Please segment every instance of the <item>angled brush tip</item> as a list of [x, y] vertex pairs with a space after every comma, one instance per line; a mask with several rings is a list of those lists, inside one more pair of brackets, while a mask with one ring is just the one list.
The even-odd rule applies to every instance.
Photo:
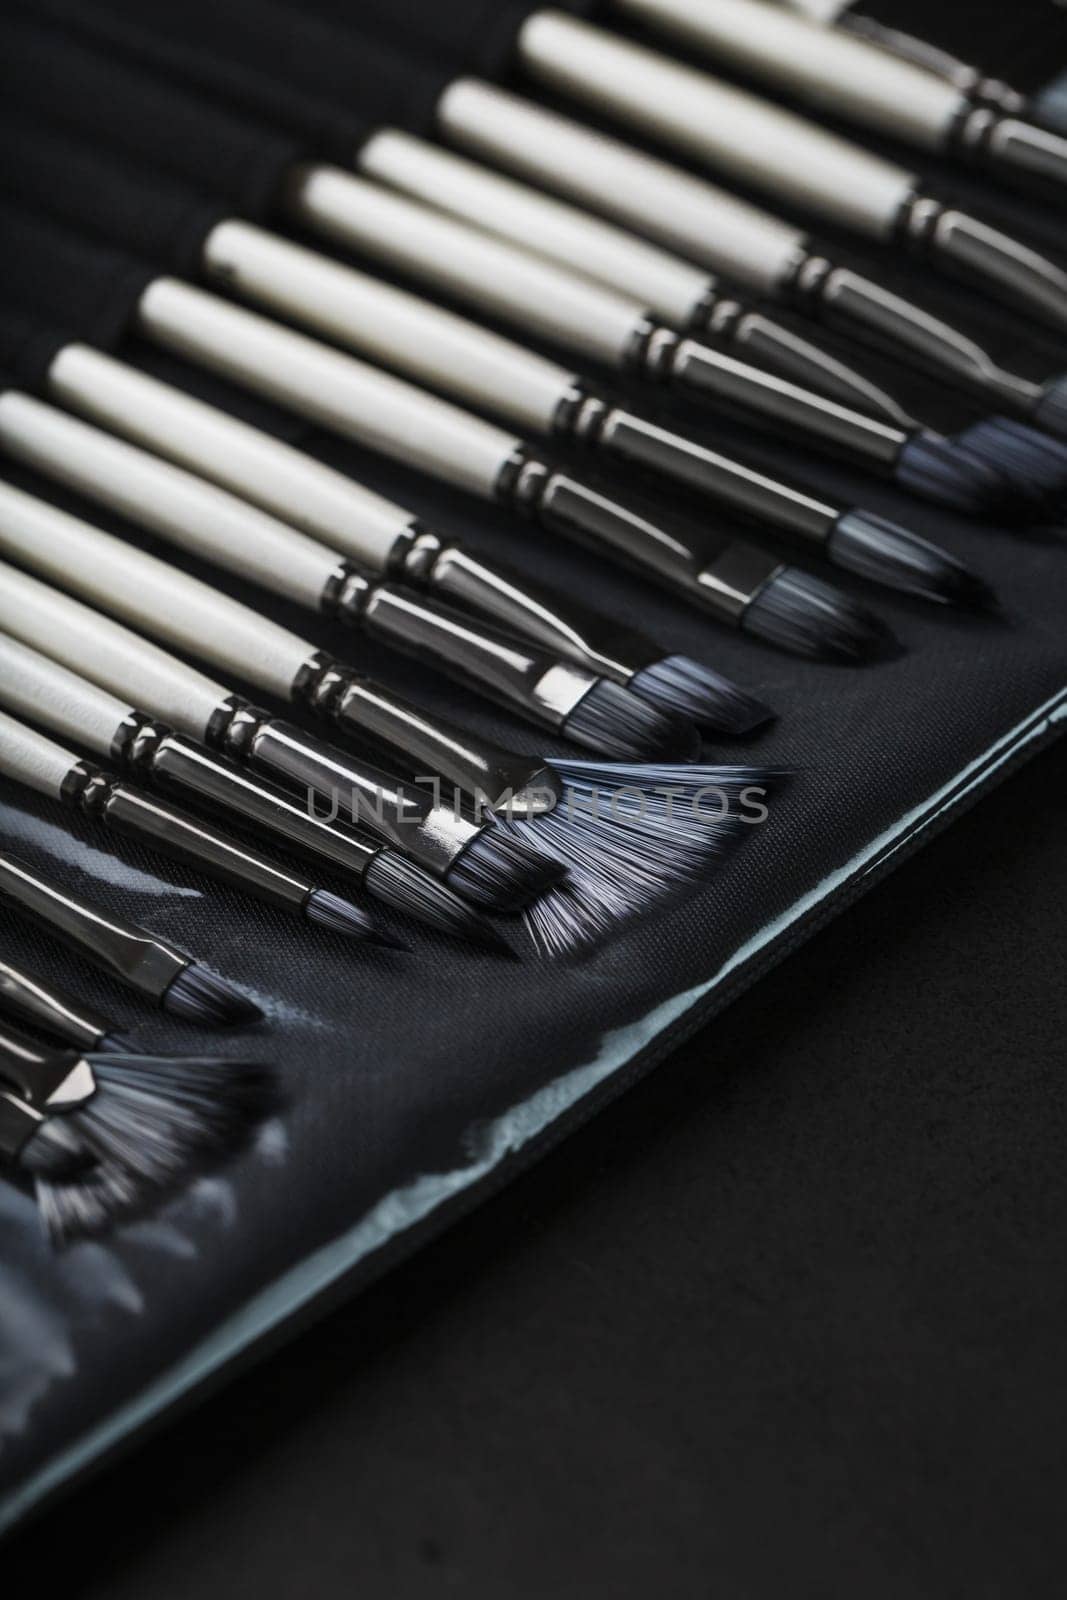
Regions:
[[174, 1015], [202, 1026], [215, 1028], [245, 1026], [262, 1020], [262, 1011], [230, 984], [197, 962], [191, 962], [171, 983], [160, 1000], [163, 1008]]
[[900, 649], [889, 629], [879, 618], [833, 586], [796, 567], [782, 567], [760, 590], [742, 615], [740, 626], [745, 632], [790, 653], [811, 659], [855, 663], [888, 657]]
[[711, 732], [738, 736], [750, 733], [770, 722], [775, 714], [769, 707], [728, 678], [690, 657], [675, 654], [658, 661], [636, 673], [628, 685], [633, 693], [666, 711], [682, 717]]
[[351, 901], [323, 889], [314, 889], [307, 898], [304, 908], [306, 917], [311, 923], [337, 935], [364, 941], [375, 940], [377, 930], [370, 916]]
[[865, 579], [914, 596], [964, 608], [988, 610], [995, 607], [995, 597], [987, 585], [958, 560], [939, 547], [873, 513], [855, 510], [842, 516], [832, 534], [827, 551], [837, 565]]
[[497, 823], [485, 825], [448, 870], [447, 882], [465, 899], [485, 909], [506, 913], [518, 912], [561, 879], [564, 870], [558, 862], [538, 851], [532, 843], [523, 843]]
[[700, 746], [699, 736], [691, 722], [648, 702], [618, 684], [599, 677], [567, 719], [562, 730], [567, 739], [599, 754], [617, 760], [685, 760], [695, 758]]

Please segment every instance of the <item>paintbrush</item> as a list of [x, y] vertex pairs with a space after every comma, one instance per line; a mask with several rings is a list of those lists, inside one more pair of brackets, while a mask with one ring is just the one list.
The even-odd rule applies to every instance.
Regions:
[[367, 575], [326, 546], [211, 483], [32, 398], [9, 391], [0, 397], [0, 447], [9, 455], [103, 503], [194, 554], [404, 652], [541, 727], [593, 751], [618, 757], [647, 755], [683, 759], [696, 754], [699, 742], [692, 725], [635, 697], [617, 683], [409, 590]]
[[83, 344], [66, 344], [48, 364], [47, 391], [66, 406], [213, 481], [325, 543], [355, 563], [484, 614], [504, 626], [600, 673], [664, 710], [686, 717], [710, 732], [748, 734], [770, 719], [772, 711], [748, 691], [703, 662], [666, 650], [643, 633], [485, 557], [335, 469], [225, 412]]
[[291, 869], [282, 867], [200, 819], [130, 785], [0, 711], [0, 776], [53, 800], [59, 801], [93, 820], [135, 838], [169, 856], [328, 931], [360, 941], [372, 937], [373, 927], [365, 912], [349, 900], [319, 887]]
[[[450, 807], [269, 715], [84, 606], [11, 568], [0, 568], [0, 622], [18, 638], [49, 639], [49, 654], [115, 693], [129, 693], [132, 683], [143, 706], [243, 763], [249, 762], [357, 813], [472, 897], [488, 898], [488, 886], [512, 862], [512, 841], [551, 858], [553, 877], [566, 868], [566, 892], [533, 899], [524, 918], [540, 949], [550, 953], [576, 949], [612, 931], [620, 918], [649, 910], [702, 874], [742, 836], [750, 817], [738, 814], [749, 788], [761, 796], [774, 774], [758, 767], [614, 765], [525, 756], [481, 741], [359, 679], [247, 609], [123, 543], [0, 483], [0, 547], [37, 570], [178, 647], [247, 676], [279, 698], [294, 698], [343, 728], [399, 751], [415, 772], [446, 779], [473, 798], [484, 820], [475, 828], [457, 802]], [[512, 866], [507, 891], [514, 903], [516, 870]]]
[[811, 20], [868, 40], [884, 51], [947, 81], [975, 109], [985, 107], [1012, 117], [1024, 116], [1056, 133], [1067, 134], [1067, 95], [1064, 90], [1065, 75], [1056, 76], [1045, 88], [1027, 95], [926, 39], [887, 24], [866, 13], [864, 5], [847, 0], [775, 0]]
[[51, 1037], [84, 1051], [112, 1054], [133, 1053], [137, 1048], [121, 1034], [116, 1024], [83, 1001], [52, 982], [0, 959], [0, 1009], [30, 1024]]
[[[612, 403], [585, 378], [472, 322], [248, 223], [229, 218], [207, 228], [196, 258], [201, 272], [227, 290], [456, 400], [536, 435], [577, 443], [595, 455], [678, 481], [704, 498], [821, 550], [847, 569], [854, 546], [878, 546], [887, 584], [960, 604], [978, 591], [956, 562], [901, 528], [766, 473]], [[1018, 497], [1008, 482], [965, 447], [927, 429], [906, 430], [847, 408], [657, 324], [640, 304], [409, 198], [343, 173], [296, 167], [290, 180], [295, 218], [493, 316], [657, 389], [666, 389], [840, 457], [917, 495], [973, 516], [1014, 513]], [[66, 218], [144, 249], [143, 216], [151, 210], [157, 228], [180, 234], [195, 198], [155, 177], [139, 179], [112, 163], [88, 156], [74, 142], [23, 129], [7, 142], [6, 182], [23, 203], [45, 193]], [[101, 230], [96, 197], [104, 189], [118, 214], [109, 228]], [[36, 276], [31, 256], [22, 274]]]
[[208, 1027], [245, 1025], [261, 1020], [260, 1010], [226, 981], [161, 936], [117, 916], [54, 881], [7, 851], [0, 851], [0, 901], [27, 914], [98, 967], [176, 1017]]
[[[460, 58], [470, 45], [462, 6], [423, 8], [413, 24], [433, 35], [433, 68], [415, 59], [405, 36], [395, 48], [386, 41], [397, 25], [392, 8], [363, 5], [344, 22], [365, 32], [351, 34], [258, 0], [253, 24], [234, 2], [172, 5], [71, 5], [62, 0], [40, 0], [31, 16], [10, 19], [0, 71], [8, 104], [46, 108], [51, 119], [230, 198], [276, 196], [283, 175], [302, 149], [335, 149], [337, 162], [363, 162], [366, 143], [407, 112], [414, 123], [431, 122], [442, 138], [626, 224], [696, 262], [723, 273], [763, 299], [776, 299], [997, 402], [1000, 407], [1067, 436], [1067, 410], [1057, 379], [1039, 385], [1000, 367], [974, 340], [912, 303], [826, 258], [800, 229], [702, 180], [473, 77], [453, 77], [446, 65], [458, 42]], [[42, 11], [59, 14], [67, 31], [58, 60]], [[787, 366], [786, 371], [819, 388], [819, 365]], [[513, 24], [510, 12], [492, 30], [496, 43]], [[176, 88], [174, 78], [195, 84], [195, 96]], [[96, 49], [69, 36], [88, 33]], [[858, 389], [846, 398], [864, 409]]]
[[35, 1181], [41, 1214], [53, 1243], [63, 1245], [100, 1234], [118, 1222], [131, 1220], [166, 1200], [198, 1175], [234, 1155], [275, 1102], [273, 1078], [265, 1068], [227, 1058], [146, 1056], [46, 1049], [7, 1022], [0, 1023], [0, 1105], [0, 1157]]
[[453, 83], [438, 102], [437, 125], [442, 137], [469, 152], [627, 225], [699, 264], [735, 275], [742, 284], [921, 370], [932, 373], [1062, 437], [1067, 437], [1067, 389], [1060, 375], [1038, 384], [1002, 366], [974, 338], [866, 276], [838, 264], [799, 227], [752, 207], [751, 222], [738, 221], [736, 198], [697, 175], [514, 94], [474, 78], [462, 78]]
[[612, 0], [610, 9], [698, 55], [720, 62], [814, 110], [907, 143], [929, 153], [966, 162], [998, 178], [1026, 182], [1038, 180], [1061, 187], [1067, 179], [1067, 141], [1009, 111], [976, 100], [945, 75], [883, 49], [870, 40], [767, 5], [765, 0], [715, 0], [714, 4], [694, 6], [686, 0]]
[[[733, 626], [803, 654], [853, 660], [884, 651], [888, 633], [880, 621], [830, 585], [785, 565], [771, 552], [726, 536], [712, 537], [682, 525], [666, 527], [559, 468], [516, 435], [349, 355], [172, 278], [153, 278], [135, 299], [134, 326], [142, 335], [385, 455], [624, 560]], [[114, 296], [115, 274], [151, 274], [127, 255], [88, 244], [56, 228], [11, 215], [4, 225], [24, 281], [37, 263], [55, 286], [69, 277], [71, 297]], [[9, 392], [0, 399], [9, 439], [18, 431], [8, 425], [14, 412], [25, 412], [32, 402]]]

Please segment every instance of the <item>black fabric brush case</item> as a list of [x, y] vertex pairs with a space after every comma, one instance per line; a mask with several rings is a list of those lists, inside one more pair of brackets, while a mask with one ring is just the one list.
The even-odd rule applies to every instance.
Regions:
[[[305, 88], [295, 83], [289, 106], [230, 107], [232, 143], [194, 145], [193, 129], [218, 131], [221, 80], [196, 82], [187, 64], [178, 74], [141, 62], [143, 142], [123, 145], [113, 105], [101, 106], [99, 137], [75, 131], [97, 187], [92, 204], [7, 188], [0, 335], [3, 382], [40, 390], [53, 352], [68, 339], [87, 339], [306, 448], [477, 547], [506, 555], [522, 571], [586, 595], [665, 645], [716, 665], [774, 706], [780, 720], [754, 741], [708, 747], [706, 760], [786, 767], [796, 775], [772, 800], [769, 818], [716, 873], [579, 962], [514, 962], [450, 944], [410, 925], [411, 956], [357, 949], [293, 923], [26, 794], [0, 788], [0, 843], [171, 939], [238, 983], [267, 1013], [263, 1027], [239, 1036], [204, 1034], [148, 1008], [24, 921], [0, 914], [0, 954], [66, 985], [148, 1048], [254, 1054], [277, 1065], [287, 1104], [246, 1155], [145, 1222], [56, 1256], [44, 1240], [31, 1198], [16, 1185], [0, 1181], [0, 1520], [5, 1528], [300, 1318], [365, 1284], [494, 1190], [645, 1071], [1067, 726], [1067, 557], [1063, 533], [970, 525], [857, 475], [764, 443], [765, 460], [903, 522], [973, 564], [998, 590], [1003, 617], [973, 617], [895, 598], [833, 575], [890, 621], [904, 648], [899, 657], [856, 671], [778, 656], [595, 559], [547, 539], [531, 540], [501, 514], [373, 457], [138, 341], [128, 330], [136, 294], [158, 271], [192, 272], [202, 231], [230, 210], [272, 225], [276, 181], [296, 153], [341, 160], [343, 142], [387, 117], [417, 126], [415, 110], [343, 109], [324, 92], [315, 131]], [[213, 581], [424, 701], [521, 750], [574, 754], [399, 658], [372, 657], [357, 638], [205, 568], [2, 459], [2, 476]], [[1038, 374], [1064, 368], [1067, 346], [971, 297], [952, 293], [952, 308]], [[42, 95], [35, 109], [16, 96], [0, 114], [12, 142], [41, 127], [40, 161], [72, 132]], [[61, 26], [62, 0], [8, 7], [4, 25], [33, 26], [58, 54], [88, 47]], [[171, 90], [188, 106], [190, 138], [168, 171], [156, 115]], [[945, 422], [968, 415], [967, 405], [913, 378], [897, 389]], [[336, 28], [340, 61], [352, 38], [339, 21], [350, 8], [315, 0], [314, 31]], [[121, 207], [147, 183], [159, 200], [130, 217]], [[116, 73], [134, 58], [115, 50], [103, 58]], [[987, 213], [1012, 206], [983, 191]], [[52, 272], [30, 271], [45, 249]], [[254, 100], [268, 79], [252, 73]], [[0, 73], [15, 77], [15, 50]]]

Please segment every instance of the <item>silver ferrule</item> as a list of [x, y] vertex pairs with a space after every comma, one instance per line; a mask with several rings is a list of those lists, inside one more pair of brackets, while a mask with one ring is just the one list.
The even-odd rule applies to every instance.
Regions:
[[765, 586], [784, 570], [783, 564], [767, 553], [753, 546], [733, 543], [701, 570], [696, 579], [696, 592], [706, 607], [723, 620], [737, 624]]
[[1067, 139], [1019, 118], [988, 107], [971, 108], [952, 125], [951, 136], [952, 148], [971, 163], [1007, 179], [1031, 186], [1052, 187], [1062, 195], [1067, 178]]

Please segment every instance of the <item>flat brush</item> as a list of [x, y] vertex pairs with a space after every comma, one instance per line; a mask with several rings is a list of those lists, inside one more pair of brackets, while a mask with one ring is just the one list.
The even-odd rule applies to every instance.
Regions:
[[224, 490], [145, 451], [29, 397], [10, 392], [0, 397], [0, 449], [116, 510], [195, 555], [419, 659], [425, 665], [498, 702], [537, 725], [602, 754], [695, 755], [698, 741], [692, 726], [633, 697], [625, 689], [590, 670], [524, 643], [455, 609], [369, 575], [331, 549]]
[[531, 518], [545, 528], [606, 552], [735, 627], [801, 655], [854, 660], [882, 653], [888, 636], [882, 623], [839, 591], [808, 574], [789, 567], [761, 548], [732, 538], [716, 540], [661, 525], [556, 467], [519, 437], [347, 355], [173, 279], [156, 279], [138, 301], [137, 327], [145, 336], [238, 382], [331, 429], [444, 481]]
[[134, 837], [169, 856], [251, 894], [272, 907], [286, 911], [337, 934], [360, 940], [368, 938], [373, 930], [366, 914], [351, 902], [274, 863], [199, 819], [131, 786], [0, 711], [0, 776], [62, 803], [94, 820]]
[[[507, 869], [510, 900], [517, 901], [516, 866], [533, 849], [551, 860], [554, 880], [564, 869], [572, 888], [564, 898], [543, 895], [528, 905], [525, 922], [538, 947], [547, 953], [583, 948], [621, 915], [637, 915], [668, 899], [743, 835], [734, 808], [741, 786], [766, 784], [772, 775], [758, 768], [649, 765], [638, 767], [530, 758], [475, 739], [333, 667], [310, 707], [364, 737], [373, 734], [404, 755], [413, 771], [441, 775], [483, 803], [491, 800], [498, 818], [473, 831], [461, 814], [409, 785], [384, 789], [386, 776], [262, 711], [76, 601], [11, 568], [0, 568], [0, 603], [5, 627], [30, 642], [49, 629], [49, 653], [71, 669], [82, 665], [101, 686], [121, 694], [136, 682], [138, 700], [191, 734], [335, 802], [375, 807], [378, 828], [391, 827], [409, 852], [435, 850], [440, 872], [483, 901]], [[204, 586], [42, 503], [0, 486], [0, 546], [38, 570], [199, 656], [227, 665], [234, 656], [279, 696], [280, 631], [220, 596], [218, 610], [198, 605]], [[467, 849], [448, 843], [450, 821]]]
[[576, 99], [728, 177], [875, 242], [901, 247], [936, 269], [964, 279], [1054, 329], [1067, 330], [1067, 272], [1026, 245], [927, 192], [920, 176], [765, 100], [559, 11], [535, 11], [519, 29], [516, 63], [548, 89]]
[[770, 719], [772, 712], [753, 695], [705, 663], [668, 651], [640, 632], [482, 556], [462, 542], [441, 534], [409, 511], [372, 492], [335, 469], [223, 411], [85, 345], [68, 343], [49, 363], [48, 392], [67, 407], [255, 503], [287, 523], [317, 537], [349, 560], [484, 614], [506, 627], [598, 672], [660, 708], [692, 720], [707, 731], [737, 735], [751, 732]]
[[875, 43], [881, 50], [919, 67], [951, 84], [970, 108], [986, 108], [1014, 117], [1023, 116], [1059, 134], [1067, 132], [1067, 98], [1063, 95], [1062, 78], [1054, 79], [1045, 89], [1028, 96], [928, 40], [906, 32], [866, 14], [863, 5], [847, 0], [777, 0], [805, 18]]
[[1039, 180], [1061, 186], [1067, 178], [1067, 141], [1024, 120], [1017, 112], [980, 103], [945, 75], [879, 47], [876, 42], [767, 5], [765, 0], [719, 0], [697, 8], [683, 0], [611, 0], [610, 9], [697, 54], [721, 63], [814, 109], [940, 156], [976, 166], [995, 177], [1025, 182]]
[[740, 201], [706, 180], [621, 141], [480, 80], [457, 79], [442, 96], [437, 109], [438, 129], [444, 139], [481, 158], [627, 225], [694, 262], [735, 276], [740, 283], [901, 361], [942, 378], [1060, 436], [1067, 436], [1067, 386], [1061, 376], [1037, 384], [999, 365], [974, 338], [871, 279], [833, 262], [803, 230], [753, 206], [739, 216]]
[[159, 935], [114, 914], [56, 882], [7, 851], [0, 851], [0, 902], [30, 917], [93, 964], [174, 1016], [207, 1027], [247, 1025], [261, 1020], [260, 1010], [222, 978]]
[[[364, 886], [380, 848], [340, 822], [326, 823], [277, 787], [258, 780], [56, 662], [47, 654], [52, 636], [37, 608], [23, 606], [19, 619], [20, 638], [32, 637], [34, 648], [0, 631], [0, 707], [107, 760], [137, 780], [199, 800], [231, 822], [244, 823]], [[407, 948], [369, 921], [368, 939], [393, 948]], [[5, 623], [5, 600], [0, 596], [0, 629]]]
[[81, 1000], [48, 980], [0, 959], [0, 1010], [29, 1023], [51, 1037], [84, 1051], [96, 1051], [109, 1054], [132, 1053], [135, 1047], [126, 1040], [113, 1022]]
[[[499, 945], [495, 933], [435, 877], [492, 909], [515, 909], [558, 876], [558, 866], [517, 849], [473, 818], [257, 709], [231, 691], [92, 610], [13, 568], [4, 568], [0, 601], [4, 628], [30, 646], [48, 639], [48, 654], [74, 672], [80, 668], [113, 694], [128, 694], [135, 684], [139, 705], [193, 739], [231, 758], [316, 791], [349, 797], [348, 812], [358, 811], [376, 838], [387, 837], [393, 848], [378, 851], [363, 881], [370, 891], [402, 911], [416, 911], [441, 930]], [[367, 734], [380, 725], [382, 743], [391, 731], [426, 728], [417, 756], [455, 751], [459, 761], [466, 748], [461, 731], [431, 719], [352, 674], [349, 678], [302, 640], [300, 653], [290, 648], [295, 637], [220, 594], [213, 608], [207, 601], [216, 592], [45, 504], [0, 485], [0, 546], [34, 568], [95, 600], [106, 594], [115, 610], [198, 654], [229, 664], [244, 651], [244, 674], [273, 689], [289, 671], [290, 697], [297, 698], [309, 678], [336, 692], [336, 704], [324, 695], [321, 714]], [[104, 580], [96, 583], [86, 573], [87, 558], [95, 556]], [[157, 604], [164, 586], [174, 595], [169, 612]], [[199, 638], [199, 627], [216, 623], [215, 639]], [[497, 775], [482, 764], [475, 769], [475, 779]], [[541, 770], [537, 762], [526, 764], [534, 781]]]
[[[133, 327], [143, 336], [386, 456], [601, 550], [650, 575], [730, 625], [810, 656], [854, 660], [883, 652], [888, 637], [882, 624], [835, 588], [785, 566], [775, 555], [739, 540], [666, 527], [560, 469], [517, 436], [380, 369], [176, 279], [156, 277], [135, 299]], [[83, 304], [114, 293], [115, 272], [144, 281], [145, 267], [127, 254], [93, 245], [55, 228], [14, 213], [4, 223], [12, 258], [2, 266], [3, 275], [18, 275], [29, 299], [34, 277], [46, 278]], [[0, 398], [3, 432], [11, 447], [22, 430], [12, 420], [30, 407], [27, 397], [9, 393]], [[603, 752], [618, 755], [655, 753], [647, 748]]]
[[52, 1242], [59, 1246], [94, 1236], [163, 1202], [198, 1175], [234, 1155], [274, 1104], [273, 1078], [265, 1068], [223, 1058], [145, 1056], [48, 1050], [8, 1023], [0, 1024], [0, 1110], [0, 1156], [36, 1181], [39, 1208]]

